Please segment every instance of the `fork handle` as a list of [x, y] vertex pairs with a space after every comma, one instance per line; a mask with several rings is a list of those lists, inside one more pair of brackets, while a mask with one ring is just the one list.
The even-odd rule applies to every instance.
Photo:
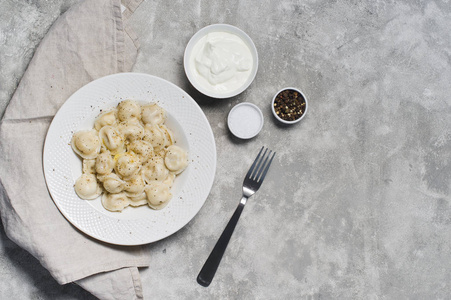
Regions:
[[243, 197], [241, 201], [220, 237], [201, 270], [197, 278], [197, 282], [204, 287], [208, 287], [213, 279], [231, 237], [242, 212], [247, 199], [246, 197]]

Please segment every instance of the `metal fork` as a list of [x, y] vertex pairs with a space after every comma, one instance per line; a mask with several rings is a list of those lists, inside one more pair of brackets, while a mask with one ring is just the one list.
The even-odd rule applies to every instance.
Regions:
[[209, 286], [216, 272], [227, 246], [248, 198], [252, 196], [260, 187], [266, 175], [276, 153], [275, 152], [271, 155], [272, 151], [270, 149], [267, 156], [268, 148], [263, 152], [264, 147], [262, 147], [259, 152], [256, 158], [245, 177], [243, 184], [243, 195], [239, 204], [234, 213], [202, 268], [197, 278], [197, 282], [201, 285], [205, 287]]

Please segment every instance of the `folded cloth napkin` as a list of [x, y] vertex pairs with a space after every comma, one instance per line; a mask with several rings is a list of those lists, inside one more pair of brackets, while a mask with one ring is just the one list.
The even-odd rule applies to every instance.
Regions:
[[127, 26], [126, 20], [143, 0], [88, 0], [74, 5], [55, 22], [38, 47], [19, 85], [6, 110], [0, 125], [0, 205], [2, 222], [8, 237], [36, 257], [60, 284], [75, 282], [99, 298], [104, 299], [142, 299], [142, 290], [138, 267], [149, 266], [149, 254], [143, 247], [125, 247], [109, 245], [92, 239], [76, 229], [62, 215], [54, 204], [47, 189], [42, 166], [42, 154], [44, 142], [49, 125], [58, 109], [71, 94], [84, 85], [97, 78], [114, 73], [130, 71], [135, 61], [138, 49], [137, 39]]

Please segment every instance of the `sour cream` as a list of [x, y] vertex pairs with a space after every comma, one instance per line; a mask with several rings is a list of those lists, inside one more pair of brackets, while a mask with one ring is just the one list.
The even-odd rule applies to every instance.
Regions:
[[248, 80], [251, 75], [253, 67], [253, 56], [251, 51], [247, 44], [237, 35], [223, 31], [211, 32], [200, 38], [198, 42], [194, 45], [189, 62], [193, 77], [204, 90], [218, 94], [226, 94], [241, 88]]

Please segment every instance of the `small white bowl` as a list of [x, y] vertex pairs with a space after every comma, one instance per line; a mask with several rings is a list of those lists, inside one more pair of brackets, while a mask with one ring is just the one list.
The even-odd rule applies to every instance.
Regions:
[[[284, 124], [294, 124], [302, 120], [305, 116], [307, 112], [308, 108], [308, 103], [307, 98], [304, 93], [298, 89], [293, 87], [287, 87], [278, 91], [274, 96], [271, 103], [271, 110], [275, 118], [279, 121]], [[292, 121], [289, 121], [285, 120], [278, 116], [275, 110], [274, 105], [276, 98], [281, 92], [285, 91], [286, 90], [293, 90], [299, 93], [303, 98], [305, 102], [305, 108], [303, 114], [299, 118]]]
[[[245, 32], [234, 26], [226, 24], [214, 24], [205, 27], [195, 33], [186, 46], [184, 54], [184, 67], [186, 75], [191, 84], [201, 93], [210, 97], [221, 99], [233, 97], [241, 93], [249, 87], [256, 75], [258, 67], [258, 55], [257, 50], [252, 40]], [[222, 92], [208, 90], [201, 85], [197, 79], [198, 75], [191, 65], [190, 60], [193, 50], [193, 49], [199, 40], [209, 33], [213, 32], [225, 32], [233, 34], [239, 37], [248, 47], [252, 55], [253, 65], [249, 75], [246, 81], [242, 85], [235, 89]]]
[[259, 108], [254, 104], [247, 102], [243, 102], [234, 106], [229, 112], [227, 121], [229, 129], [233, 135], [241, 139], [249, 139], [255, 137], [261, 130], [263, 126], [264, 120], [263, 114]]

